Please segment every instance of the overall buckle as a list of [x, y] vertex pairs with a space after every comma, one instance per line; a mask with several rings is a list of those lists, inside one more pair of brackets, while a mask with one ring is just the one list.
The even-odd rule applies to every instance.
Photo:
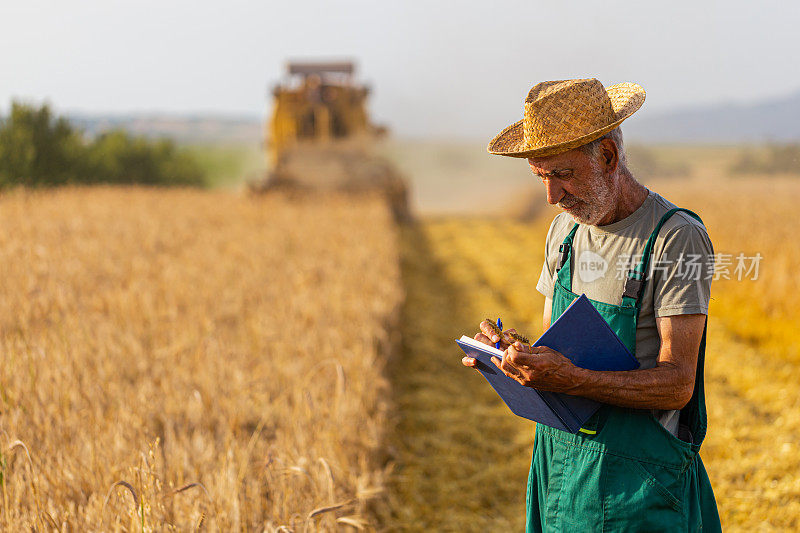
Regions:
[[560, 271], [566, 262], [569, 252], [570, 248], [570, 244], [566, 243], [562, 243], [559, 247], [559, 259], [557, 267], [556, 272]]
[[629, 297], [638, 300], [641, 291], [644, 284], [643, 273], [635, 270], [628, 271], [623, 297]]

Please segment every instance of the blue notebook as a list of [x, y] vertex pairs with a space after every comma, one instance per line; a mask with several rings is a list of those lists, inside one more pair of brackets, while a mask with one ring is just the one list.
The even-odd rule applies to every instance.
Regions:
[[[580, 295], [533, 345], [550, 347], [568, 357], [576, 366], [592, 370], [624, 371], [638, 369], [639, 363], [592, 305], [586, 295]], [[463, 335], [457, 342], [464, 352], [478, 361], [477, 368], [512, 411], [519, 416], [555, 428], [576, 434], [586, 421], [598, 410], [601, 404], [595, 401], [571, 395], [537, 390], [520, 384], [502, 373], [491, 361], [493, 355], [502, 356], [503, 352]]]

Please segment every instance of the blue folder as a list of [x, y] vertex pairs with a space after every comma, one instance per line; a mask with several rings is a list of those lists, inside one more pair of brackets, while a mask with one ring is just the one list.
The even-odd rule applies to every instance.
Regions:
[[[639, 363], [592, 305], [586, 295], [580, 295], [532, 346], [546, 346], [561, 353], [572, 361], [576, 366], [592, 370], [624, 371], [638, 369]], [[491, 357], [501, 352], [492, 347], [464, 337], [456, 341], [465, 353], [478, 361], [477, 368], [512, 411], [519, 416], [555, 428], [576, 434], [583, 425], [601, 406], [599, 402], [572, 395], [542, 391], [524, 386], [501, 372], [491, 361]]]

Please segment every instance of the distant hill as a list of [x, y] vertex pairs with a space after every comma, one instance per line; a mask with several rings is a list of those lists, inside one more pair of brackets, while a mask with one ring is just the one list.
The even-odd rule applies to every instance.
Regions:
[[800, 90], [785, 97], [749, 104], [724, 104], [689, 107], [629, 121], [623, 127], [626, 136], [635, 142], [652, 143], [680, 143], [685, 142], [718, 143], [759, 142], [772, 141], [800, 141]]
[[163, 137], [170, 138], [181, 144], [208, 143], [231, 143], [258, 144], [263, 141], [263, 120], [252, 116], [196, 115], [145, 114], [139, 115], [95, 115], [67, 114], [67, 118], [77, 127], [84, 131], [88, 136], [93, 137], [105, 131], [120, 128], [135, 134], [153, 138]]

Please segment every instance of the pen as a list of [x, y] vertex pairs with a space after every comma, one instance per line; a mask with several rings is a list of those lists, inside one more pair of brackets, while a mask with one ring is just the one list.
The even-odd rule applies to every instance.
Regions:
[[[501, 333], [500, 338], [501, 341], [502, 339], [502, 322], [500, 318], [498, 318], [496, 323], [497, 327]], [[499, 349], [500, 345], [500, 342], [496, 342], [495, 344], [495, 348], [498, 349]]]

